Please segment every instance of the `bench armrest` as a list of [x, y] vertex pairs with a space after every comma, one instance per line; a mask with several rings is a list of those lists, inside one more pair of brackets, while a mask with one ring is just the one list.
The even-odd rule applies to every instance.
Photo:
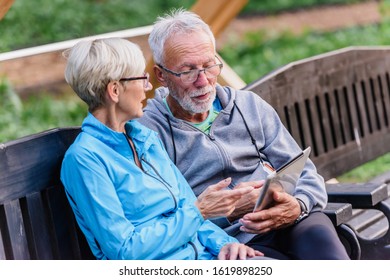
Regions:
[[389, 196], [387, 189], [387, 185], [382, 183], [339, 183], [335, 184], [326, 184], [327, 193], [329, 202], [350, 203], [353, 208], [369, 209], [373, 207], [380, 202], [388, 198]]
[[337, 203], [329, 202], [326, 206], [326, 207], [323, 211], [330, 219], [335, 226], [338, 226], [342, 224], [347, 222], [352, 216], [352, 205], [348, 203]]
[[335, 227], [337, 232], [351, 259], [355, 260], [360, 259], [361, 253], [361, 248], [358, 239], [354, 230], [349, 227], [346, 223], [351, 218], [353, 214], [352, 209], [352, 205], [348, 203], [336, 203], [328, 202], [325, 209], [323, 211], [330, 219]]

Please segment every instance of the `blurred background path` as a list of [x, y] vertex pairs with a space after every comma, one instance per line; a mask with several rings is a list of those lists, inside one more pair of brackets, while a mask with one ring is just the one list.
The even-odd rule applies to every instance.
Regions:
[[222, 46], [225, 42], [237, 40], [241, 34], [248, 32], [255, 32], [261, 30], [266, 30], [272, 33], [287, 31], [298, 34], [307, 30], [330, 31], [342, 28], [360, 25], [365, 25], [379, 22], [381, 18], [379, 6], [379, 1], [370, 1], [366, 2], [348, 5], [340, 5], [326, 6], [318, 8], [307, 9], [283, 13], [277, 15], [269, 16], [255, 15], [235, 18], [224, 31], [218, 39], [218, 45]]

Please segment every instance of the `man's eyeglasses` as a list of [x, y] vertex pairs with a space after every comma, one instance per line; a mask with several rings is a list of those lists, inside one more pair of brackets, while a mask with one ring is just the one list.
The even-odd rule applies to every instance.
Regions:
[[162, 65], [158, 64], [156, 65], [165, 71], [175, 76], [180, 77], [180, 78], [183, 83], [188, 83], [186, 84], [192, 83], [197, 80], [201, 72], [204, 72], [207, 78], [214, 78], [220, 75], [223, 65], [223, 63], [219, 63], [206, 67], [202, 69], [194, 69], [187, 71], [179, 72], [175, 72], [162, 66]]
[[136, 77], [122, 78], [119, 80], [120, 82], [125, 81], [139, 80], [143, 79], [145, 80], [144, 83], [144, 87], [146, 90], [149, 86], [149, 80], [150, 76], [149, 73], [144, 73], [144, 76]]

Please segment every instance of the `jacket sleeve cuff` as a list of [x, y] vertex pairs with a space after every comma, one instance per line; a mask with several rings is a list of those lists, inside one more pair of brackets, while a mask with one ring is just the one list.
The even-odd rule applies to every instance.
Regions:
[[314, 205], [313, 204], [309, 198], [309, 197], [303, 194], [299, 194], [295, 195], [295, 198], [299, 199], [304, 203], [306, 207], [308, 212], [312, 212], [311, 211]]

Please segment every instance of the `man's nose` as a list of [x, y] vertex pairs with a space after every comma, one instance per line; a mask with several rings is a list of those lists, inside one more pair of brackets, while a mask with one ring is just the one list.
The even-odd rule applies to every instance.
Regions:
[[203, 69], [199, 71], [197, 79], [195, 82], [195, 83], [198, 87], [199, 84], [201, 86], [209, 83], [208, 79], [206, 75], [205, 69]]

